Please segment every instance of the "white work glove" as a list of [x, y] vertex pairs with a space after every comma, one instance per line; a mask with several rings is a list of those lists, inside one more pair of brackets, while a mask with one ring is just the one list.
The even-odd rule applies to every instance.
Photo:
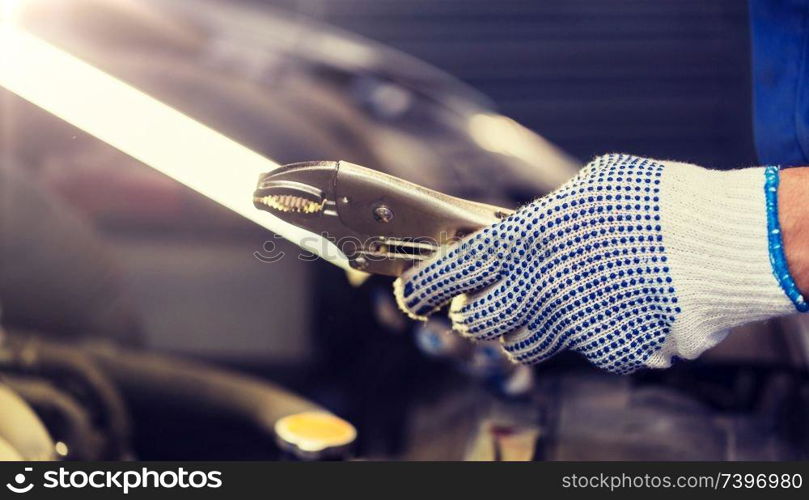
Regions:
[[474, 339], [500, 338], [511, 359], [523, 363], [537, 363], [567, 348], [580, 353], [594, 364], [613, 373], [629, 373], [641, 367], [669, 367], [673, 357], [692, 359], [722, 340], [730, 327], [807, 308], [786, 267], [777, 218], [778, 168], [772, 167], [713, 172], [694, 165], [619, 155], [607, 155], [595, 159], [561, 189], [526, 206], [508, 218], [476, 233], [434, 259], [409, 270], [394, 283], [398, 305], [414, 318], [422, 318], [452, 300], [449, 313], [455, 330]]

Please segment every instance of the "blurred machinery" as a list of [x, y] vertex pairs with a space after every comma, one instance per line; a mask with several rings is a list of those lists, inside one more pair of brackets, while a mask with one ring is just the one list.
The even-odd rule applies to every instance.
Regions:
[[[0, 334], [0, 398], [19, 410], [0, 415], [0, 454], [5, 458], [126, 459], [369, 458], [420, 459], [779, 459], [808, 457], [809, 441], [804, 424], [809, 407], [806, 324], [794, 320], [742, 330], [697, 363], [627, 378], [598, 374], [575, 356], [562, 356], [536, 369], [505, 363], [495, 344], [470, 344], [451, 334], [440, 318], [416, 326], [399, 314], [391, 299], [389, 279], [375, 276], [354, 287], [341, 270], [299, 254], [297, 249], [49, 114], [0, 90], [2, 133], [0, 137], [0, 302], [5, 333]], [[27, 29], [282, 164], [312, 158], [338, 158], [368, 166], [455, 196], [513, 207], [559, 185], [576, 171], [577, 163], [536, 134], [494, 111], [490, 102], [450, 76], [408, 56], [296, 14], [253, 4], [208, 0], [26, 0], [18, 18]]]

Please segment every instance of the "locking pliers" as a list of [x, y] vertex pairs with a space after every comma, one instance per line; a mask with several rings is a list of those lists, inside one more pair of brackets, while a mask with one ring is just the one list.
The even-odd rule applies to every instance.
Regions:
[[397, 276], [416, 262], [430, 258], [442, 247], [512, 214], [511, 210], [449, 196], [383, 173], [344, 161], [320, 161], [289, 164], [261, 175], [253, 199], [255, 207], [269, 212], [285, 221], [329, 240], [344, 254], [352, 268], [370, 273]]

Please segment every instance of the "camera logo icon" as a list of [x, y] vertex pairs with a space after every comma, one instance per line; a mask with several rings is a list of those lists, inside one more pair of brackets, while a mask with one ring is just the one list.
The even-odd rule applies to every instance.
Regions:
[[[26, 484], [27, 480], [25, 474], [21, 473], [17, 473], [14, 477], [14, 484], [11, 483], [7, 483], [6, 486], [9, 490], [15, 493], [28, 493], [34, 486], [33, 482]], [[33, 467], [25, 467], [24, 472], [31, 472]]]

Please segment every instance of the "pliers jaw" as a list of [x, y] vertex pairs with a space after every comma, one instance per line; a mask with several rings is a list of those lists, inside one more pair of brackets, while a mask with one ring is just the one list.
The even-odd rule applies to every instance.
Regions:
[[253, 198], [255, 206], [299, 227], [332, 241], [345, 256], [353, 268], [372, 273], [397, 276], [416, 262], [430, 258], [442, 247], [511, 213], [509, 210], [451, 197], [386, 174], [343, 161], [324, 161], [291, 164], [262, 175]]
[[[320, 214], [324, 210], [327, 201], [333, 201], [333, 186], [335, 182], [338, 169], [338, 162], [306, 162], [289, 164], [267, 173], [261, 175], [253, 197], [254, 204], [257, 208], [275, 213], [314, 215]], [[288, 214], [285, 218], [293, 216]]]

